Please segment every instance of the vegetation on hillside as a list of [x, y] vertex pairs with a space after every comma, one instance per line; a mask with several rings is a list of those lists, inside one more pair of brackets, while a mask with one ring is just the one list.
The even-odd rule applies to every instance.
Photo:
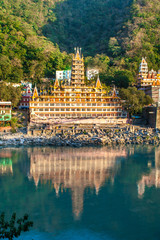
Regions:
[[[55, 45], [47, 40], [44, 36], [39, 36], [34, 29], [34, 19], [32, 15], [36, 9], [32, 9], [31, 6], [32, 1], [29, 1], [27, 6], [31, 8], [25, 11], [24, 12], [24, 19], [23, 16], [23, 12], [20, 6], [18, 9], [18, 1], [4, 1], [0, 3], [1, 8], [0, 11], [0, 79], [6, 81], [15, 82], [19, 82], [22, 80], [29, 80], [33, 82], [37, 82], [43, 77], [54, 77], [55, 69], [68, 68], [71, 62], [71, 56], [66, 54], [65, 52], [61, 53], [57, 45]], [[28, 12], [28, 18], [33, 20], [30, 24], [25, 21], [27, 12]], [[26, 1], [20, 1], [21, 5], [26, 5]], [[22, 16], [20, 18], [17, 12], [21, 13]], [[37, 28], [38, 19], [36, 23]], [[15, 5], [10, 3], [14, 2]], [[39, 13], [37, 10], [37, 16]]]
[[65, 0], [57, 3], [54, 10], [56, 19], [54, 22], [49, 21], [43, 28], [43, 33], [54, 42], [58, 43], [58, 44], [62, 50], [66, 50], [69, 52], [73, 51], [73, 48], [77, 46], [81, 46], [86, 56], [91, 55], [93, 56], [97, 53], [106, 53], [110, 52], [112, 47], [110, 49], [109, 42], [110, 38], [114, 37], [119, 32], [127, 18], [129, 17], [129, 9], [131, 4], [133, 0], [97, 0], [99, 1], [93, 0]]
[[12, 103], [12, 107], [17, 107], [19, 103], [19, 102], [21, 99], [21, 88], [19, 87], [14, 87], [10, 85], [7, 86], [5, 83], [1, 82], [0, 85], [0, 101], [11, 101]]
[[127, 89], [120, 89], [120, 90], [119, 94], [122, 99], [125, 100], [123, 104], [124, 107], [130, 114], [131, 115], [139, 113], [139, 114], [143, 112], [142, 111], [143, 107], [153, 103], [153, 101], [151, 97], [147, 95], [145, 95], [144, 91], [138, 90], [134, 87], [130, 87]]
[[33, 27], [33, 30], [37, 31], [35, 32], [40, 32], [41, 27], [49, 21], [52, 21], [52, 23], [55, 19], [55, 15], [53, 10], [56, 2], [60, 2], [60, 0], [44, 0], [46, 1], [40, 0], [26, 0], [28, 1], [20, 0], [3, 0], [2, 2], [1, 0], [0, 6], [4, 13], [6, 13], [11, 16], [12, 15], [18, 17], [20, 21], [26, 22], [31, 26]]
[[139, 64], [141, 57], [143, 56], [147, 57], [147, 61], [150, 69], [152, 68], [157, 71], [160, 67], [160, 0], [134, 0], [130, 12], [130, 18], [124, 26], [118, 37], [121, 45], [124, 51], [124, 57], [125, 63], [124, 67], [136, 74]]
[[158, 69], [160, 65], [160, 16], [160, 4], [159, 0], [82, 0], [74, 1], [76, 0], [26, 0], [4, 0], [0, 2], [0, 79], [7, 81], [19, 82], [21, 80], [29, 80], [33, 82], [39, 82], [42, 77], [54, 77], [55, 70], [70, 68], [71, 62], [71, 55], [67, 54], [73, 51], [74, 47], [78, 46], [82, 47], [82, 51], [86, 57], [86, 66], [100, 67], [100, 77], [107, 86], [113, 83], [119, 87], [127, 87], [134, 84], [138, 70], [138, 67], [142, 56], [146, 56], [150, 68]]
[[[56, 4], [55, 13], [56, 19], [54, 23], [48, 22], [43, 28], [43, 34], [60, 46], [60, 49], [71, 52], [74, 47], [78, 45], [82, 47], [85, 56], [92, 56], [90, 58], [91, 65], [100, 67], [101, 77], [108, 86], [112, 81], [119, 87], [127, 87], [134, 84], [138, 71], [139, 64], [141, 60], [142, 56], [146, 56], [149, 64], [149, 68], [153, 68], [157, 71], [160, 66], [160, 16], [160, 0], [101, 0], [97, 1], [93, 0], [81, 0], [77, 1], [71, 0], [67, 0]], [[104, 54], [108, 60], [104, 69]], [[97, 65], [97, 58], [101, 59], [100, 60]]]

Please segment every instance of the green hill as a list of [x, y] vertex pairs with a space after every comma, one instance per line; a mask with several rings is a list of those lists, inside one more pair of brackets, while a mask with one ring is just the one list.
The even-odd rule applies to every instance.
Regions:
[[9, 81], [19, 81], [22, 79], [30, 79], [37, 82], [41, 77], [53, 77], [55, 69], [68, 68], [71, 63], [71, 57], [69, 53], [73, 52], [73, 47], [80, 46], [86, 58], [86, 66], [95, 66], [99, 67], [102, 80], [107, 84], [115, 82], [118, 87], [126, 87], [134, 82], [138, 69], [139, 64], [142, 56], [146, 56], [150, 68], [157, 70], [160, 68], [160, 0], [61, 0], [2, 0], [0, 6], [0, 78]]
[[64, 50], [73, 51], [74, 46], [80, 45], [84, 50], [85, 55], [94, 55], [98, 53], [108, 53], [109, 50], [108, 45], [110, 37], [114, 37], [117, 33], [122, 27], [124, 23], [129, 16], [129, 8], [131, 4], [132, 0], [97, 0], [77, 0], [79, 1], [72, 0], [68, 0], [63, 2], [56, 4], [55, 13], [56, 19], [53, 24], [50, 22], [43, 27], [43, 31], [44, 35], [50, 38], [53, 42], [57, 42], [61, 49]]
[[22, 80], [29, 80], [35, 82], [39, 81], [43, 77], [53, 77], [56, 69], [67, 68], [71, 61], [71, 57], [65, 53], [61, 53], [58, 46], [54, 44], [41, 34], [41, 28], [49, 18], [53, 18], [53, 14], [48, 15], [51, 10], [48, 8], [54, 6], [48, 2], [47, 7], [41, 7], [43, 1], [33, 1], [5, 0], [0, 2], [0, 79], [6, 81], [18, 82]]

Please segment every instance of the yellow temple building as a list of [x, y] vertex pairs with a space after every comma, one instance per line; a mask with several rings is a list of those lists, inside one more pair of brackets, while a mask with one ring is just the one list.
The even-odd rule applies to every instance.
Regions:
[[150, 72], [148, 69], [148, 65], [146, 60], [143, 56], [141, 61], [139, 69], [138, 80], [137, 87], [142, 90], [144, 90], [149, 86], [160, 86], [160, 70], [157, 72], [152, 69]]
[[152, 69], [150, 72], [148, 69], [148, 65], [146, 60], [143, 56], [140, 64], [138, 77], [137, 88], [144, 91], [146, 95], [148, 95], [153, 99], [154, 103], [159, 104], [160, 100], [160, 70], [157, 72]]
[[121, 103], [121, 99], [117, 96], [115, 87], [112, 92], [108, 93], [106, 91], [102, 86], [98, 76], [95, 86], [85, 86], [84, 65], [84, 59], [80, 49], [78, 47], [73, 56], [72, 63], [71, 80], [70, 84], [61, 84], [56, 78], [54, 85], [50, 87], [49, 91], [40, 91], [35, 87], [32, 98], [30, 102], [30, 123], [45, 123], [49, 124], [71, 122], [77, 122], [88, 123], [88, 118], [93, 123], [126, 123], [127, 119], [127, 114], [123, 111]]

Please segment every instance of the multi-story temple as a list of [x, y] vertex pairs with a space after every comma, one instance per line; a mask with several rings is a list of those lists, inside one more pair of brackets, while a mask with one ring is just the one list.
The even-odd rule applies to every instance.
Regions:
[[142, 60], [140, 64], [139, 70], [138, 81], [137, 87], [140, 89], [144, 90], [149, 86], [160, 86], [160, 70], [157, 72], [152, 69], [151, 71], [148, 70], [148, 66], [147, 62], [145, 58], [142, 58]]
[[153, 99], [154, 103], [158, 103], [159, 105], [160, 99], [160, 70], [157, 72], [152, 69], [150, 72], [148, 69], [148, 65], [145, 58], [142, 58], [141, 64], [140, 64], [138, 77], [137, 88], [144, 91], [146, 95], [148, 95]]
[[88, 119], [92, 120], [93, 123], [111, 123], [125, 123], [127, 119], [126, 113], [122, 109], [121, 100], [117, 95], [115, 89], [111, 92], [107, 93], [105, 89], [103, 89], [102, 85], [98, 76], [95, 86], [85, 86], [84, 65], [84, 59], [80, 52], [79, 48], [77, 48], [73, 57], [72, 63], [71, 80], [70, 84], [65, 83], [62, 85], [56, 78], [54, 86], [52, 86], [47, 90], [38, 92], [37, 88], [35, 87], [32, 99], [30, 102], [30, 120], [31, 124], [38, 123], [46, 123], [50, 124], [60, 122], [77, 122], [88, 123]]

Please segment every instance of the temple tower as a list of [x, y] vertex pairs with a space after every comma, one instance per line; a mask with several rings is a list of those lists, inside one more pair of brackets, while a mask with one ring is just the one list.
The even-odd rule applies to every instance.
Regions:
[[81, 54], [81, 49], [77, 48], [75, 48], [75, 53], [72, 60], [72, 64], [71, 81], [71, 85], [76, 87], [80, 87], [84, 86], [84, 59], [82, 55]]
[[146, 78], [148, 73], [148, 65], [145, 59], [145, 58], [142, 57], [142, 60], [139, 68], [139, 72], [143, 78]]

